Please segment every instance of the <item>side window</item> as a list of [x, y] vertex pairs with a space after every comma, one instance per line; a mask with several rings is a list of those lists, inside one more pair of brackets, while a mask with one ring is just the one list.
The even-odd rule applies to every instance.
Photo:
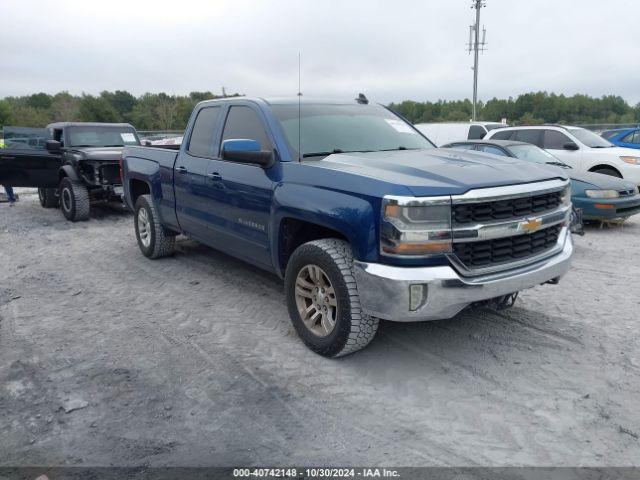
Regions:
[[63, 130], [61, 129], [55, 129], [53, 132], [53, 140], [59, 141], [64, 148], [64, 139]]
[[486, 131], [483, 126], [477, 125], [471, 125], [468, 136], [468, 139], [483, 139], [487, 132]]
[[449, 148], [460, 150], [470, 150], [474, 149], [475, 144], [462, 144], [458, 143], [460, 144], [452, 144]]
[[536, 129], [524, 129], [520, 130], [517, 130], [515, 140], [540, 146], [542, 145], [541, 136], [542, 130]]
[[507, 156], [507, 154], [501, 149], [497, 147], [488, 145], [479, 145], [479, 150], [485, 153], [488, 153], [501, 156]]
[[250, 108], [245, 106], [232, 106], [228, 114], [223, 134], [222, 141], [230, 139], [249, 139], [257, 141], [259, 143], [261, 150], [271, 150], [272, 147], [264, 128], [262, 121], [256, 112]]
[[206, 157], [212, 155], [213, 140], [221, 107], [217, 107], [211, 107], [203, 108], [197, 115], [189, 142], [188, 148], [188, 152], [196, 156]]
[[515, 131], [511, 130], [500, 130], [502, 131], [495, 132], [492, 136], [491, 138], [497, 140], [511, 140], [515, 135]]
[[634, 137], [632, 141], [632, 143], [640, 145], [640, 130], [635, 132]]
[[546, 130], [544, 133], [544, 139], [543, 143], [542, 148], [549, 149], [555, 149], [559, 150], [563, 149], [564, 144], [571, 141], [569, 137], [562, 133], [558, 131], [554, 130]]

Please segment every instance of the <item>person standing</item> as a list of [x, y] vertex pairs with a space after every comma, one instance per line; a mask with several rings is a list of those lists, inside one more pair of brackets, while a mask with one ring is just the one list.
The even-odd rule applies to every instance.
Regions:
[[16, 198], [12, 187], [10, 186], [5, 185], [4, 187], [6, 195], [8, 199], [10, 206], [14, 205], [16, 201]]

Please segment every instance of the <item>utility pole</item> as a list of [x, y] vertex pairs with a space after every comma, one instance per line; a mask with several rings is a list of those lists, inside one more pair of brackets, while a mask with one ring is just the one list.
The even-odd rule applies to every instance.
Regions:
[[478, 72], [479, 52], [485, 50], [486, 41], [486, 29], [483, 28], [482, 41], [480, 41], [480, 9], [487, 6], [485, 0], [472, 0], [472, 4], [471, 8], [476, 10], [476, 15], [475, 24], [470, 26], [469, 36], [468, 51], [469, 53], [474, 52], [474, 65], [472, 68], [474, 72], [473, 87], [473, 101], [472, 120], [476, 122], [477, 92]]

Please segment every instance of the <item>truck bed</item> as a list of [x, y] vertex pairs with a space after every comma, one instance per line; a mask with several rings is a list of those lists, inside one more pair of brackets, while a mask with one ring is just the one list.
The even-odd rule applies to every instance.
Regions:
[[123, 158], [130, 159], [138, 159], [149, 160], [159, 164], [162, 167], [173, 168], [178, 152], [175, 150], [157, 147], [141, 146], [126, 146], [123, 151]]

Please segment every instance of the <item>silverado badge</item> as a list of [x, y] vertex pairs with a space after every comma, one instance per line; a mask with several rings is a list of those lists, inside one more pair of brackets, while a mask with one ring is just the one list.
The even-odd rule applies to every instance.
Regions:
[[520, 226], [522, 230], [528, 233], [532, 233], [536, 231], [541, 227], [542, 223], [542, 219], [540, 218], [530, 218], [525, 221], [520, 223]]

